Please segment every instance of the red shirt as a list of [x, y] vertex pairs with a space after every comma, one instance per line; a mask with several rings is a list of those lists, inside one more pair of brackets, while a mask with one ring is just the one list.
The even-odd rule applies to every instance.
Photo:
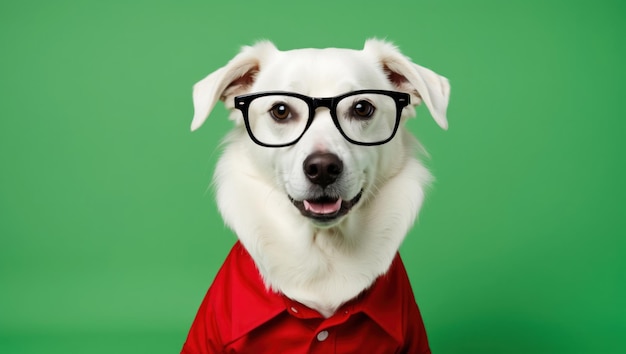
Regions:
[[402, 260], [397, 254], [386, 274], [378, 278], [371, 287], [355, 299], [342, 306], [332, 317], [326, 319], [317, 312], [283, 295], [267, 290], [252, 258], [238, 241], [231, 251], [202, 302], [180, 354], [237, 353], [278, 353], [282, 354], [297, 353], [352, 353], [385, 354], [394, 353], [431, 354], [424, 327]]

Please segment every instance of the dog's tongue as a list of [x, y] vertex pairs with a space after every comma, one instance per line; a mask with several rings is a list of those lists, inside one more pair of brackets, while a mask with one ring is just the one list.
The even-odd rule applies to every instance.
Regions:
[[305, 200], [303, 202], [306, 210], [316, 214], [333, 214], [337, 212], [341, 207], [342, 199], [340, 198], [336, 200], [338, 201], [325, 203], [323, 202], [317, 202]]

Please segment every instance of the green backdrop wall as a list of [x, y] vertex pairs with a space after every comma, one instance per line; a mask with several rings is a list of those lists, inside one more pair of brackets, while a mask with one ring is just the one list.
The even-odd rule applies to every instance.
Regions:
[[221, 103], [201, 130], [191, 134], [191, 85], [235, 56], [240, 46], [269, 38], [280, 48], [337, 47], [361, 48], [366, 37], [388, 38], [417, 62], [447, 76], [451, 80], [450, 131], [440, 131], [423, 106], [409, 125], [433, 156], [428, 163], [437, 178], [418, 220], [401, 249], [424, 317], [434, 353], [626, 353], [626, 181], [625, 154], [626, 6], [621, 1], [358, 1], [321, 1], [309, 2], [283, 1], [40, 1], [0, 3], [0, 353], [178, 353], [198, 305], [235, 238], [218, 217], [210, 182], [222, 135], [231, 127]]

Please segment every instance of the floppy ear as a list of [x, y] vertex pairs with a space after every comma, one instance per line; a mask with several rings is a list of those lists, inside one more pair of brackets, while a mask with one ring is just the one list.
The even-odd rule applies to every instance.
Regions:
[[364, 51], [372, 53], [379, 61], [388, 78], [397, 89], [411, 94], [411, 100], [413, 104], [418, 105], [423, 100], [437, 124], [444, 130], [448, 128], [448, 124], [446, 114], [450, 92], [450, 86], [448, 80], [444, 77], [439, 75], [428, 69], [413, 63], [410, 59], [406, 57], [393, 45], [382, 40], [370, 39], [365, 42]]
[[191, 126], [191, 130], [194, 131], [202, 125], [215, 105], [218, 99], [220, 99], [225, 102], [227, 108], [232, 109], [234, 106], [233, 97], [248, 92], [250, 89], [260, 68], [260, 64], [263, 58], [270, 53], [277, 51], [276, 47], [269, 41], [265, 41], [256, 44], [250, 47], [244, 47], [239, 54], [229, 61], [227, 65], [215, 71], [194, 85], [193, 92], [194, 115]]

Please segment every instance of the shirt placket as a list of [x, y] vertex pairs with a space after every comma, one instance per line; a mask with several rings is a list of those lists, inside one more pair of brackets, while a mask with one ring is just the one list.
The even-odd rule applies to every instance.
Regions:
[[340, 310], [331, 317], [322, 321], [316, 330], [312, 339], [311, 342], [309, 353], [313, 354], [336, 353], [337, 343], [339, 339], [337, 335], [338, 327], [347, 321], [351, 314], [351, 310], [347, 308]]

